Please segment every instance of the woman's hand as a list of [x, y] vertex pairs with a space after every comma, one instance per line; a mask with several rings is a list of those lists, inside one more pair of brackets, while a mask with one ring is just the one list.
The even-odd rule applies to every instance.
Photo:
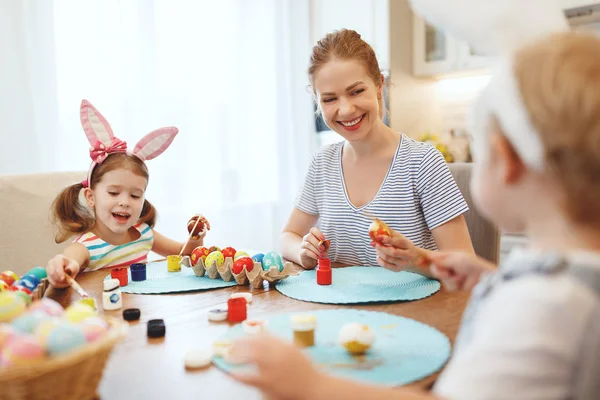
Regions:
[[252, 364], [256, 369], [251, 373], [233, 373], [233, 377], [239, 381], [260, 389], [268, 398], [292, 400], [314, 398], [311, 393], [317, 393], [324, 378], [318, 372], [312, 363], [304, 353], [292, 344], [267, 334], [246, 337], [235, 342], [226, 360], [236, 364]]
[[421, 249], [417, 249], [410, 240], [400, 233], [392, 230], [390, 235], [378, 235], [375, 241], [370, 244], [375, 247], [377, 254], [377, 263], [382, 267], [396, 272], [404, 270], [408, 267], [417, 265], [416, 260], [418, 259]]
[[326, 257], [329, 249], [329, 242], [318, 228], [314, 227], [302, 238], [300, 256], [302, 266], [307, 269], [311, 269], [316, 266], [319, 258]]
[[[200, 214], [196, 214], [188, 221], [187, 226], [188, 233], [192, 234], [191, 240], [197, 240], [201, 239], [205, 237], [208, 230], [210, 230], [210, 223], [205, 217]], [[193, 228], [199, 218], [199, 221], [195, 229]]]
[[54, 288], [64, 288], [69, 286], [66, 279], [67, 274], [74, 278], [79, 273], [80, 267], [77, 261], [61, 254], [57, 255], [48, 262], [46, 269], [49, 282]]
[[494, 264], [482, 258], [468, 253], [460, 252], [432, 252], [428, 255], [432, 263], [430, 268], [433, 276], [442, 282], [447, 289], [451, 291], [460, 290], [470, 291], [479, 281], [481, 276], [486, 273], [495, 271], [497, 268]]

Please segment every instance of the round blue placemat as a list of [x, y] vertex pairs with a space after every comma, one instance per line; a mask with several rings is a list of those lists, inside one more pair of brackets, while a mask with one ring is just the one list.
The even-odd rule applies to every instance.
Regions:
[[[225, 282], [221, 278], [211, 279], [207, 276], [200, 277], [196, 276], [191, 268], [182, 267], [181, 272], [168, 272], [166, 261], [147, 263], [147, 280], [136, 282], [131, 280], [131, 274], [128, 268], [129, 280], [128, 285], [121, 287], [121, 291], [125, 293], [138, 294], [156, 294], [195, 291], [197, 291], [226, 287], [238, 285], [235, 281]], [[105, 279], [111, 279], [109, 274]]]
[[395, 272], [379, 267], [348, 267], [346, 268], [332, 268], [332, 285], [324, 286], [316, 284], [316, 270], [305, 271], [296, 276], [291, 276], [277, 283], [275, 288], [283, 294], [294, 299], [312, 302], [334, 304], [357, 304], [373, 302], [406, 301], [422, 299], [436, 293], [440, 288], [439, 282], [414, 273], [406, 272]]
[[[449, 357], [451, 349], [450, 342], [446, 336], [434, 328], [414, 320], [385, 313], [350, 309], [335, 309], [311, 312], [317, 317], [317, 328], [315, 332], [315, 346], [306, 349], [308, 354], [319, 368], [335, 375], [353, 380], [389, 386], [402, 385], [422, 379], [438, 371], [445, 363]], [[344, 348], [339, 345], [337, 339], [340, 330], [346, 323], [358, 322], [368, 325], [376, 333], [375, 342], [365, 356], [354, 357], [348, 354]], [[291, 341], [294, 336], [288, 319], [295, 313], [287, 313], [269, 317], [267, 328], [270, 333]], [[236, 368], [248, 368], [248, 366], [228, 364], [223, 358], [217, 357], [213, 361], [218, 367], [228, 372], [235, 371]], [[241, 325], [237, 324], [223, 338], [234, 339], [244, 335]]]

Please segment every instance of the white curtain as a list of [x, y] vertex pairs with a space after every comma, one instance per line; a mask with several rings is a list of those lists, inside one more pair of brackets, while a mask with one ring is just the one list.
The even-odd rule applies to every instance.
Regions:
[[87, 169], [89, 165], [88, 146], [78, 119], [80, 99], [86, 98], [105, 115], [117, 137], [127, 141], [131, 148], [146, 133], [160, 126], [175, 125], [181, 131], [167, 152], [149, 163], [150, 179], [147, 197], [159, 211], [158, 231], [181, 240], [186, 238], [185, 222], [196, 211], [205, 214], [213, 226], [205, 243], [212, 245], [264, 250], [277, 250], [277, 240], [316, 144], [310, 94], [306, 90], [306, 67], [310, 55], [309, 30], [309, 0], [215, 0], [211, 1], [177, 0], [54, 0], [2, 0], [0, 4], [0, 50], [2, 57], [0, 80], [0, 135], [0, 173], [28, 173]]

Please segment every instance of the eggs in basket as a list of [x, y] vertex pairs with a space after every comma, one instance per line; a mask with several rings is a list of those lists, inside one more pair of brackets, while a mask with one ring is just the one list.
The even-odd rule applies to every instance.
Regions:
[[215, 246], [208, 248], [201, 246], [193, 250], [190, 256], [184, 256], [181, 262], [182, 266], [192, 268], [196, 276], [207, 276], [212, 279], [220, 278], [228, 282], [234, 279], [239, 286], [249, 284], [253, 287], [260, 287], [266, 279], [270, 284], [284, 279], [291, 275], [298, 275], [290, 262], [285, 262], [277, 252], [272, 251], [265, 254], [261, 253], [256, 254], [251, 257], [245, 251], [237, 251], [231, 247], [219, 248]]

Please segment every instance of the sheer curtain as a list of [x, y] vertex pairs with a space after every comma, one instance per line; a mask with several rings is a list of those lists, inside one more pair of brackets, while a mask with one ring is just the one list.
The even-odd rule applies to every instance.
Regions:
[[0, 77], [0, 115], [5, 124], [2, 134], [2, 141], [13, 140], [15, 148], [1, 150], [0, 173], [23, 173], [85, 169], [89, 166], [88, 147], [79, 120], [79, 102], [85, 97], [106, 116], [116, 135], [132, 146], [146, 133], [159, 126], [174, 125], [181, 131], [167, 152], [149, 163], [150, 179], [147, 197], [159, 211], [157, 230], [177, 239], [186, 238], [185, 222], [194, 213], [201, 212], [211, 221], [212, 229], [205, 243], [212, 245], [265, 250], [276, 250], [278, 235], [292, 206], [292, 201], [316, 145], [310, 96], [307, 92], [306, 66], [310, 53], [308, 0], [228, 0], [208, 1], [176, 0], [28, 1], [10, 0], [1, 3], [4, 27], [0, 29], [0, 50], [9, 57]]

